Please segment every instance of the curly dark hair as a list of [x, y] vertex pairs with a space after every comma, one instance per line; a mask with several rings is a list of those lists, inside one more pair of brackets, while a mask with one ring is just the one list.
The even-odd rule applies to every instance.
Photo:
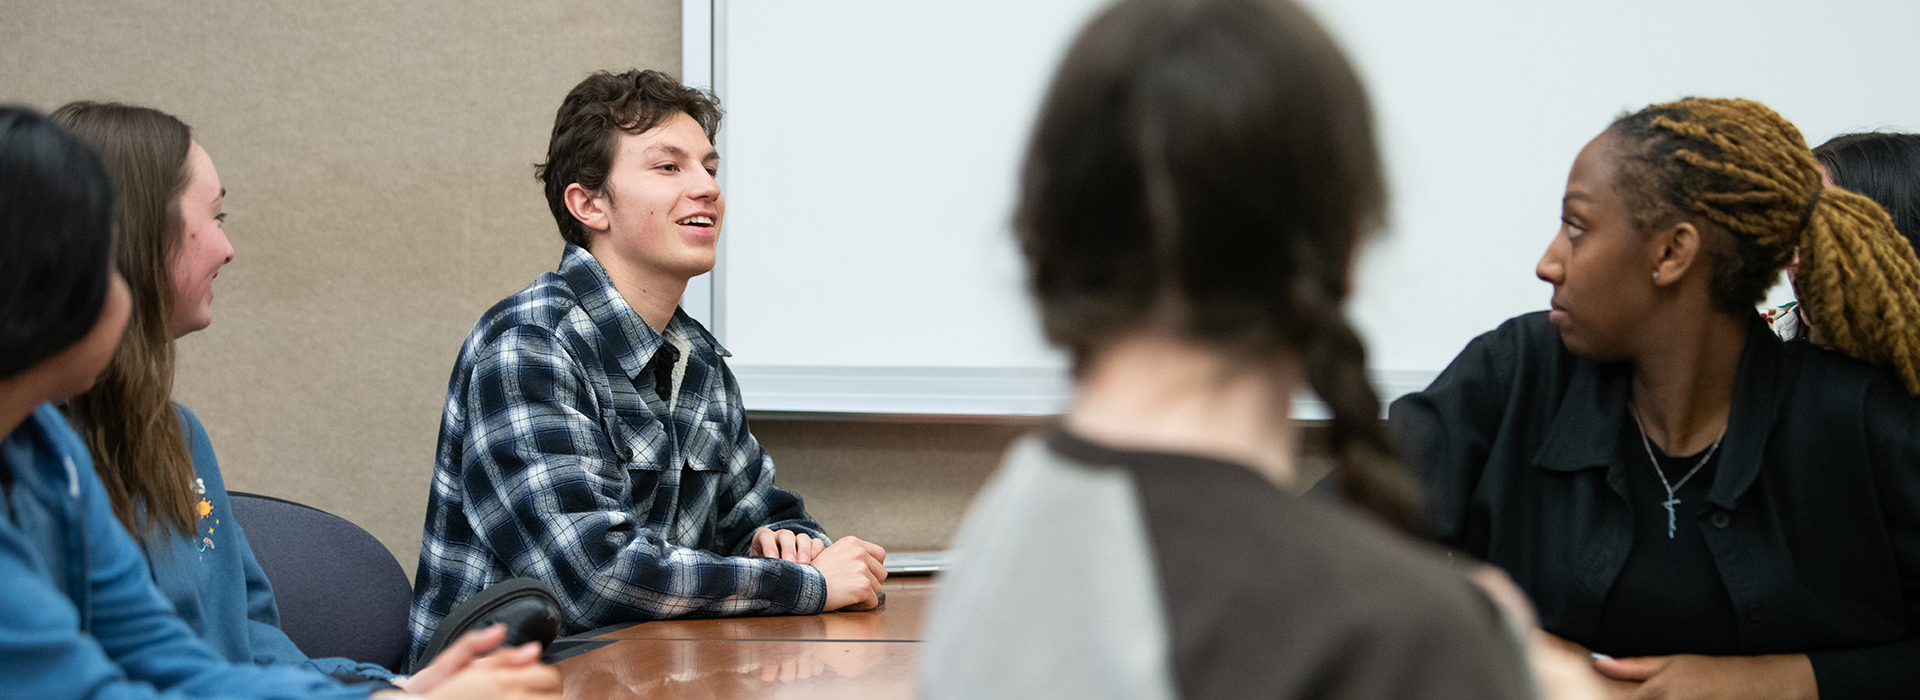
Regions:
[[586, 231], [567, 209], [564, 195], [569, 185], [576, 183], [590, 191], [600, 192], [612, 167], [619, 133], [638, 134], [653, 128], [676, 113], [685, 113], [699, 123], [710, 142], [717, 137], [722, 115], [715, 96], [706, 91], [682, 85], [678, 80], [660, 71], [632, 69], [618, 74], [602, 71], [591, 74], [571, 90], [557, 112], [545, 162], [535, 165], [535, 177], [543, 182], [548, 203], [564, 241], [586, 248], [590, 240]]

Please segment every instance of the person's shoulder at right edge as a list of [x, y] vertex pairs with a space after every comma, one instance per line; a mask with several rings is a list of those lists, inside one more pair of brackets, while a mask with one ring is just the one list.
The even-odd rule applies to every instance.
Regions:
[[1443, 556], [1346, 507], [1287, 495], [1248, 468], [1197, 459], [1176, 468], [1133, 467], [1164, 590], [1172, 662], [1183, 699], [1270, 697], [1370, 700], [1436, 698], [1531, 698], [1535, 695], [1523, 648], [1493, 603]]

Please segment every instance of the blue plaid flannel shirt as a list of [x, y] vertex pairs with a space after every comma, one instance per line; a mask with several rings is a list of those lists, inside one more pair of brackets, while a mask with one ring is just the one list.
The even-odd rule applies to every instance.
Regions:
[[463, 347], [449, 383], [410, 618], [415, 655], [455, 604], [495, 583], [516, 576], [537, 577], [555, 590], [564, 610], [564, 634], [616, 623], [677, 617], [821, 612], [825, 601], [825, 581], [816, 569], [776, 559], [746, 557], [755, 528], [787, 529], [825, 537], [797, 496], [775, 488], [773, 463], [748, 430], [738, 385], [721, 358], [729, 354], [695, 321], [678, 310], [669, 325], [692, 345], [674, 410], [658, 397], [646, 365], [666, 340], [625, 303], [598, 262], [584, 249], [568, 244], [557, 272], [544, 274], [526, 289], [498, 303], [479, 320]]

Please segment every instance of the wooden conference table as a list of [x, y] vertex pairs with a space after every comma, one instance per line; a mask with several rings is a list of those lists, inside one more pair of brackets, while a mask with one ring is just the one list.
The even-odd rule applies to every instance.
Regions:
[[912, 697], [924, 615], [934, 588], [934, 578], [902, 576], [886, 580], [887, 603], [878, 611], [797, 616], [661, 621], [636, 624], [599, 635], [598, 639], [618, 641], [557, 663], [564, 694], [569, 700], [644, 698], [728, 699], [733, 698], [829, 698], [850, 700]]

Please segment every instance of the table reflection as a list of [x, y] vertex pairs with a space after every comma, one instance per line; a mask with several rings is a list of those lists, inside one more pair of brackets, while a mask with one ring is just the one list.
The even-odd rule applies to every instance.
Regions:
[[564, 661], [559, 666], [568, 699], [657, 697], [690, 698], [910, 698], [920, 644], [901, 630], [917, 631], [920, 600], [901, 607], [890, 600], [886, 610], [868, 613], [832, 613], [810, 616], [671, 621], [647, 623], [603, 636], [620, 642]]
[[567, 661], [560, 666], [566, 697], [577, 699], [643, 697], [702, 698], [909, 697], [919, 646], [917, 642], [649, 640], [629, 640]]

